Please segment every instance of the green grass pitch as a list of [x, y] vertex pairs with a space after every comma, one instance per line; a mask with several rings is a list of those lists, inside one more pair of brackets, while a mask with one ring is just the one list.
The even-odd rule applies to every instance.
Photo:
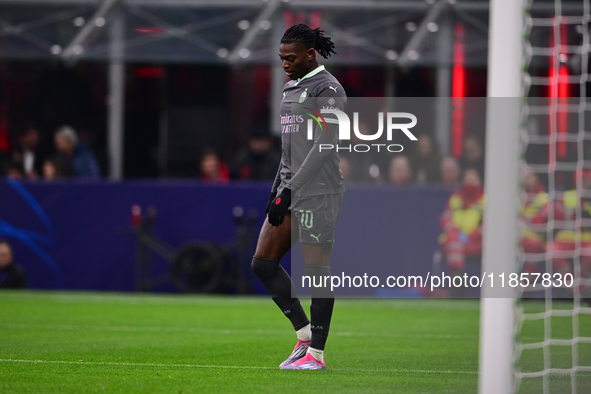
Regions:
[[[54, 292], [0, 292], [0, 393], [300, 393], [304, 392], [339, 393], [475, 393], [477, 389], [479, 303], [474, 300], [337, 300], [326, 353], [327, 371], [282, 371], [277, 367], [290, 353], [295, 343], [295, 336], [289, 323], [268, 297], [149, 295]], [[529, 334], [536, 335], [537, 329], [532, 327]]]
[[119, 393], [301, 393], [305, 387], [324, 393], [379, 393], [402, 392], [406, 393], [475, 392], [477, 387], [478, 305], [477, 301], [365, 300], [337, 300], [326, 353], [327, 371], [282, 371], [277, 367], [289, 354], [295, 344], [294, 330], [268, 297], [209, 297], [199, 296], [32, 292], [0, 292], [0, 393], [67, 393], [102, 392]]

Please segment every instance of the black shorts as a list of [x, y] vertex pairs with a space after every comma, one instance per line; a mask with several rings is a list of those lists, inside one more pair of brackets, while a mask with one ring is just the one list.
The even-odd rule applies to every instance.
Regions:
[[293, 202], [291, 207], [292, 225], [293, 230], [297, 229], [297, 233], [292, 232], [292, 237], [298, 234], [301, 243], [315, 244], [318, 243], [334, 242], [334, 237], [335, 231], [339, 218], [343, 197], [343, 193], [335, 194], [321, 195], [297, 199]]

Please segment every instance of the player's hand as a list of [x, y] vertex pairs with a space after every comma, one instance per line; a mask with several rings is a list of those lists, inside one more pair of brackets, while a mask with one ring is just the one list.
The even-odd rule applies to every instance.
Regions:
[[291, 189], [285, 188], [273, 201], [269, 209], [268, 217], [269, 223], [273, 226], [278, 226], [282, 224], [288, 209], [291, 203]]
[[277, 192], [275, 191], [273, 192], [271, 192], [270, 195], [269, 199], [266, 205], [265, 212], [265, 216], [268, 215], [270, 208], [270, 207], [272, 203], [275, 199], [277, 195]]

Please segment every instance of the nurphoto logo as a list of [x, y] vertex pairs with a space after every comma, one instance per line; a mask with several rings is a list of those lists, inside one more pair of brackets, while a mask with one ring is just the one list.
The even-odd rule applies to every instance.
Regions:
[[[401, 131], [412, 141], [417, 141], [416, 136], [409, 130], [418, 124], [416, 116], [411, 113], [405, 112], [378, 112], [378, 130], [373, 134], [362, 134], [359, 130], [359, 112], [353, 112], [353, 133], [359, 140], [366, 141], [376, 141], [381, 138], [384, 133], [384, 123], [386, 123], [386, 141], [392, 141], [395, 130]], [[338, 136], [340, 141], [351, 141], [351, 124], [349, 116], [344, 112], [340, 110], [331, 108], [322, 108], [319, 113], [315, 111], [317, 117], [308, 113], [313, 119], [307, 119], [307, 140], [313, 140], [313, 120], [317, 122], [322, 130], [322, 122], [326, 127], [326, 121], [322, 114], [334, 114], [337, 118], [339, 127]], [[402, 152], [404, 147], [400, 144], [372, 143], [370, 144], [356, 144], [344, 146], [343, 145], [323, 144], [319, 144], [319, 150], [330, 150], [354, 152], [368, 152], [374, 150], [377, 152], [386, 151], [393, 153]]]

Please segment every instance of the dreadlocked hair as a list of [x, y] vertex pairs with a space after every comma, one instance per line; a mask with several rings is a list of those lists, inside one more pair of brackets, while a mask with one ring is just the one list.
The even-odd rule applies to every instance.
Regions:
[[299, 24], [293, 26], [286, 30], [281, 40], [281, 44], [287, 44], [299, 42], [305, 45], [306, 47], [315, 49], [322, 57], [326, 58], [330, 57], [332, 53], [337, 54], [334, 50], [335, 46], [329, 37], [324, 36], [324, 31], [319, 28], [312, 29], [308, 26], [304, 24]]

